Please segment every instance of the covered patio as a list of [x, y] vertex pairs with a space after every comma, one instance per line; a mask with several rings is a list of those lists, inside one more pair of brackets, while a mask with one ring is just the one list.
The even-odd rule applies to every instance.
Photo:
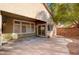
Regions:
[[[20, 35], [18, 36], [24, 36], [25, 34], [25, 36], [29, 34], [30, 35], [42, 36], [46, 36], [47, 26], [47, 22], [46, 22], [42, 20], [32, 18], [20, 15], [8, 12], [4, 11], [1, 10], [0, 13], [0, 33], [2, 34], [11, 33], [15, 33]], [[43, 30], [42, 30], [39, 28], [43, 28]]]

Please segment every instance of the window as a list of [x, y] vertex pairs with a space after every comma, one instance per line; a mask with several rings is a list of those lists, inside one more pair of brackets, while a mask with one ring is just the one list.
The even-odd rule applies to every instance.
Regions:
[[48, 25], [48, 31], [51, 31], [53, 27], [53, 25]]
[[34, 29], [35, 31], [34, 27], [34, 23], [23, 21], [14, 21], [14, 32], [17, 33], [34, 33]]
[[26, 25], [26, 33], [31, 33], [31, 31], [30, 24], [28, 22]]
[[31, 32], [34, 32], [34, 24], [32, 22], [31, 27]]
[[21, 29], [22, 33], [26, 33], [26, 23], [24, 22], [22, 22], [22, 31]]
[[16, 33], [20, 33], [20, 25], [16, 24], [15, 25], [14, 32]]
[[26, 26], [24, 25], [22, 25], [22, 33], [26, 33]]

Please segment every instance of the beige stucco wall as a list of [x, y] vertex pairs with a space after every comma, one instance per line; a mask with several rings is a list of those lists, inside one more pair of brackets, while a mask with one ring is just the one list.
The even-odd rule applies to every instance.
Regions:
[[[49, 15], [48, 11], [47, 11], [43, 5], [44, 4], [38, 3], [0, 3], [0, 10], [8, 11], [9, 12], [21, 15], [26, 16], [33, 18], [37, 18], [41, 20], [48, 21]], [[44, 16], [41, 15], [45, 14], [44, 15], [46, 14], [47, 15], [45, 19]], [[40, 11], [42, 11], [46, 12], [44, 13]], [[40, 15], [37, 14], [42, 13]], [[39, 18], [42, 17], [43, 17], [44, 18]], [[36, 16], [38, 15], [39, 17]]]

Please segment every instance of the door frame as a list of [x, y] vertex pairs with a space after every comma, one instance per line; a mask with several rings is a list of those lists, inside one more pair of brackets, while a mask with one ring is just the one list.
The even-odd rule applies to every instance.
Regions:
[[[39, 24], [37, 25], [37, 36], [43, 37], [47, 37], [46, 36], [47, 29], [46, 24]], [[42, 26], [45, 25], [45, 29], [46, 27], [45, 32], [45, 36], [41, 35], [38, 34], [39, 32], [38, 31], [38, 27], [41, 26]]]

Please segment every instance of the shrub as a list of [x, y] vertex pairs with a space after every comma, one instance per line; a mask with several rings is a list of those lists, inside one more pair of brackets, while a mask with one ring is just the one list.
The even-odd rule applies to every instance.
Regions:
[[12, 38], [11, 34], [1, 34], [0, 39], [1, 42], [4, 43], [12, 39]]
[[18, 39], [18, 34], [14, 33], [12, 35], [12, 39]]
[[14, 39], [18, 39], [18, 35], [16, 34], [12, 34], [9, 33], [5, 34], [1, 34], [0, 38], [0, 42], [4, 43]]

